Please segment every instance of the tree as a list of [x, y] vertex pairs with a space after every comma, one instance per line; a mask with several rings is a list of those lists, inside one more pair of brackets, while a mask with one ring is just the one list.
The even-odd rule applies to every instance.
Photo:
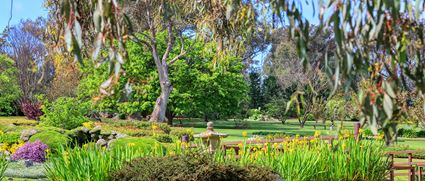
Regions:
[[[215, 43], [203, 43], [195, 39], [185, 39], [185, 44], [192, 45], [192, 50], [186, 54], [170, 68], [170, 79], [173, 83], [174, 90], [170, 95], [169, 103], [166, 114], [168, 123], [171, 124], [175, 116], [180, 116], [203, 117], [206, 119], [212, 119], [230, 116], [238, 113], [241, 109], [241, 105], [246, 101], [247, 93], [247, 87], [242, 72], [244, 68], [239, 58], [229, 55], [224, 61], [229, 63], [218, 68], [214, 68], [213, 58], [217, 55], [209, 49], [214, 49]], [[117, 112], [128, 115], [139, 114], [146, 117], [153, 109], [155, 105], [155, 101], [160, 92], [160, 84], [158, 78], [158, 74], [150, 51], [146, 51], [146, 47], [130, 41], [126, 44], [129, 58], [122, 68], [123, 73], [120, 78], [114, 90], [112, 95], [104, 96], [98, 101], [96, 106], [99, 111], [110, 112]], [[96, 69], [90, 66], [81, 72], [88, 75], [81, 82], [79, 89], [79, 97], [85, 100], [92, 100], [92, 98], [98, 96], [97, 91], [101, 80], [107, 78], [108, 74], [106, 65], [102, 65], [100, 68]], [[159, 32], [157, 43], [160, 51], [164, 51], [166, 47], [167, 32]], [[174, 55], [180, 52], [180, 48], [175, 48], [169, 52]]]
[[[231, 2], [213, 1], [196, 1], [195, 3], [188, 1], [138, 1], [134, 2], [126, 1], [91, 1], [92, 6], [87, 9], [83, 9], [78, 2], [67, 0], [63, 0], [59, 6], [63, 8], [56, 8], [56, 13], [62, 22], [65, 22], [64, 32], [68, 50], [72, 51], [81, 62], [83, 60], [81, 50], [83, 45], [82, 40], [82, 27], [80, 23], [81, 15], [81, 11], [93, 11], [94, 27], [97, 33], [93, 56], [95, 60], [99, 54], [102, 45], [106, 45], [110, 52], [108, 56], [110, 61], [115, 68], [115, 75], [110, 77], [101, 87], [105, 88], [117, 81], [121, 65], [126, 57], [125, 42], [128, 37], [135, 42], [147, 47], [150, 49], [156, 65], [161, 86], [161, 93], [156, 101], [155, 107], [151, 115], [151, 121], [165, 121], [165, 116], [167, 104], [173, 87], [169, 79], [169, 67], [188, 51], [181, 45], [181, 52], [174, 57], [170, 57], [170, 52], [174, 46], [175, 39], [182, 36], [182, 29], [177, 28], [179, 25], [185, 27], [188, 25], [192, 25], [196, 27], [199, 36], [208, 37], [218, 41], [217, 48], [219, 52], [224, 52], [224, 46], [229, 47], [229, 50], [238, 50], [227, 45], [238, 44], [241, 48], [246, 38], [240, 37], [248, 37], [253, 30], [251, 26], [255, 23], [255, 14], [254, 9], [250, 1]], [[164, 30], [167, 31], [167, 47], [163, 53], [158, 52], [157, 41], [157, 33]], [[140, 33], [145, 37], [141, 39], [133, 35], [132, 22], [136, 22], [138, 28], [142, 28], [136, 33]], [[123, 3], [128, 3], [129, 10], [119, 11], [123, 8]], [[229, 4], [238, 7], [231, 10], [225, 7]], [[135, 12], [134, 16], [128, 16], [124, 13], [129, 12]], [[230, 20], [230, 16], [235, 17]], [[112, 43], [116, 40], [116, 44]]]
[[[322, 115], [326, 97], [328, 96], [330, 88], [328, 79], [325, 75], [324, 71], [324, 67], [321, 63], [321, 59], [323, 59], [324, 55], [318, 52], [325, 47], [333, 46], [329, 41], [331, 36], [330, 32], [326, 32], [311, 40], [308, 51], [308, 54], [311, 59], [311, 63], [306, 71], [297, 54], [296, 46], [295, 42], [291, 40], [289, 36], [283, 36], [281, 35], [286, 29], [278, 29], [272, 37], [276, 37], [273, 42], [272, 48], [270, 53], [266, 59], [263, 68], [267, 74], [275, 78], [277, 83], [284, 92], [294, 95], [286, 96], [288, 100], [288, 108], [294, 103], [296, 103], [296, 111], [300, 127], [303, 127], [307, 120], [313, 117], [317, 120], [322, 119], [323, 115]], [[314, 29], [310, 32], [313, 33]]]
[[249, 106], [251, 109], [255, 109], [262, 108], [264, 105], [263, 87], [262, 81], [261, 80], [261, 76], [259, 72], [255, 70], [253, 70], [253, 71], [249, 73], [250, 87], [249, 97], [251, 98]]
[[0, 50], [14, 60], [15, 66], [18, 70], [17, 75], [19, 85], [22, 92], [22, 100], [32, 100], [35, 94], [45, 92], [47, 86], [53, 76], [53, 65], [44, 61], [47, 53], [43, 40], [44, 36], [45, 20], [41, 18], [39, 18], [34, 21], [28, 20], [22, 21], [17, 25], [10, 28], [4, 35], [5, 42]]
[[0, 116], [8, 116], [12, 115], [17, 112], [17, 108], [16, 104], [21, 95], [21, 92], [18, 85], [17, 80], [17, 70], [15, 66], [14, 65], [15, 63], [9, 58], [5, 55], [0, 55], [0, 111]]

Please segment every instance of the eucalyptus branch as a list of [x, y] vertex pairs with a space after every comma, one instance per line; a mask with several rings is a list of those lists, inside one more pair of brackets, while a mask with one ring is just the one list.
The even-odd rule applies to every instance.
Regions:
[[167, 42], [167, 47], [165, 53], [163, 55], [162, 59], [162, 63], [165, 64], [170, 52], [171, 52], [174, 42], [173, 36], [172, 29], [173, 26], [171, 21], [170, 20], [167, 26], [168, 35]]
[[151, 48], [152, 46], [152, 44], [147, 41], [146, 41], [142, 39], [140, 39], [136, 36], [131, 35], [130, 38], [132, 41], [136, 43], [141, 45], [145, 45]]
[[193, 48], [194, 42], [189, 46], [187, 50], [184, 49], [184, 39], [182, 35], [180, 36], [181, 42], [181, 47], [180, 54], [173, 58], [169, 63], [169, 65], [171, 65], [175, 63], [176, 61], [187, 53], [187, 51], [191, 50]]

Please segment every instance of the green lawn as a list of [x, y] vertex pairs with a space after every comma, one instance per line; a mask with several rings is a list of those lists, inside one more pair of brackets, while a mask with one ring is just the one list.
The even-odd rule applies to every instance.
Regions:
[[[335, 122], [335, 127], [332, 132], [329, 130], [330, 122], [326, 123], [327, 127], [326, 131], [323, 126], [317, 126], [315, 130], [313, 126], [316, 122], [307, 122], [304, 128], [300, 128], [298, 121], [295, 119], [290, 119], [283, 124], [278, 121], [248, 121], [248, 128], [244, 129], [240, 129], [236, 128], [234, 121], [230, 120], [225, 121], [221, 120], [214, 121], [214, 125], [215, 131], [225, 133], [230, 135], [223, 141], [243, 140], [242, 132], [246, 131], [248, 133], [248, 137], [252, 137], [253, 133], [260, 132], [275, 132], [289, 135], [312, 136], [316, 130], [321, 131], [321, 135], [336, 135], [337, 131], [337, 127], [339, 127], [341, 123], [339, 122]], [[200, 133], [206, 130], [206, 123], [199, 119], [190, 119], [188, 120], [182, 120], [183, 127], [193, 127], [195, 133]], [[353, 129], [353, 122], [344, 122], [344, 128], [349, 130]], [[179, 123], [176, 120], [175, 123]]]

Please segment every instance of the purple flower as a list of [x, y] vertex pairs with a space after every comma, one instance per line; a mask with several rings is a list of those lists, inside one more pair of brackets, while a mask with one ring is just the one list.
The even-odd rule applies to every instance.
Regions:
[[41, 162], [45, 161], [46, 157], [46, 149], [48, 149], [48, 146], [40, 141], [38, 140], [33, 142], [28, 142], [26, 143], [15, 152], [16, 153], [12, 155], [12, 160], [20, 160], [24, 159], [27, 160], [31, 160], [35, 162]]

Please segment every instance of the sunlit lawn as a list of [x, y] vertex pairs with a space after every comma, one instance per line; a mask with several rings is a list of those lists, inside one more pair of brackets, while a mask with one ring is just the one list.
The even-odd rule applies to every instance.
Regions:
[[[318, 125], [315, 130], [313, 126], [316, 122], [307, 122], [304, 128], [300, 128], [298, 121], [295, 119], [289, 119], [283, 124], [278, 121], [248, 121], [248, 128], [244, 129], [235, 127], [235, 122], [231, 120], [226, 121], [220, 120], [214, 121], [214, 127], [216, 131], [228, 134], [229, 136], [223, 140], [226, 141], [239, 140], [243, 140], [242, 132], [245, 131], [248, 133], [248, 137], [252, 137], [253, 133], [264, 132], [273, 132], [291, 135], [312, 136], [316, 130], [320, 131], [322, 135], [335, 135], [337, 131], [337, 127], [339, 127], [341, 123], [339, 122], [335, 122], [335, 126], [332, 132], [329, 128], [331, 122], [326, 122], [326, 129], [325, 131], [324, 126]], [[205, 131], [206, 126], [205, 122], [199, 119], [191, 119], [187, 120], [182, 120], [183, 126], [186, 127], [193, 127], [196, 134]], [[353, 122], [344, 122], [344, 128], [351, 130], [353, 129]], [[179, 123], [176, 120], [175, 123]]]

